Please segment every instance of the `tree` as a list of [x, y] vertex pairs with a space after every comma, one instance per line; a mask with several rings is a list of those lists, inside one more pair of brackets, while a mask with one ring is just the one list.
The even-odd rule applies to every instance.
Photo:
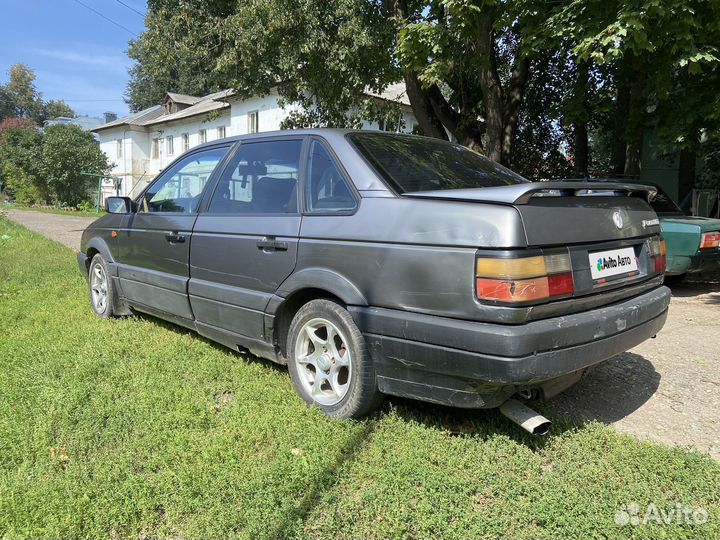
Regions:
[[62, 100], [49, 100], [43, 104], [43, 115], [46, 119], [51, 120], [60, 117], [65, 117], [74, 118], [76, 115], [75, 111], [65, 102]]
[[147, 30], [129, 44], [128, 56], [135, 62], [130, 69], [130, 78], [125, 98], [133, 112], [161, 103], [167, 91], [195, 95], [203, 95], [226, 88], [227, 84], [219, 79], [214, 72], [218, 54], [222, 52], [223, 43], [220, 38], [219, 27], [233, 12], [234, 1], [228, 0], [197, 0], [180, 3], [171, 0], [149, 0], [145, 23]]
[[229, 87], [243, 97], [265, 94], [276, 87], [284, 103], [302, 104], [285, 126], [357, 126], [362, 119], [396, 119], [398, 109], [368, 97], [367, 91], [377, 92], [402, 79], [422, 134], [454, 139], [495, 159], [538, 176], [554, 176], [569, 174], [584, 175], [610, 167], [617, 174], [638, 175], [644, 132], [651, 126], [666, 151], [684, 153], [682, 163], [690, 164], [710, 133], [716, 133], [720, 122], [718, 48], [720, 41], [720, 3], [697, 0], [520, 0], [514, 2], [459, 0], [311, 0], [187, 1], [151, 0], [148, 7], [147, 30], [131, 47], [130, 55], [136, 60], [127, 94], [133, 110], [160, 102], [167, 90], [198, 94]]
[[47, 199], [47, 186], [41, 171], [43, 136], [31, 119], [25, 118], [11, 118], [0, 121], [0, 179], [3, 189], [22, 203], [27, 204], [44, 203]]
[[63, 116], [75, 117], [75, 113], [63, 100], [50, 100], [43, 103], [42, 94], [35, 88], [35, 72], [24, 64], [14, 64], [8, 72], [9, 80], [7, 84], [0, 86], [0, 120], [19, 117], [30, 118], [40, 126], [45, 120]]
[[13, 116], [32, 118], [37, 120], [41, 118], [43, 106], [41, 94], [35, 89], [35, 75], [34, 71], [23, 64], [14, 64], [8, 72], [9, 78], [8, 83], [4, 86], [4, 90], [12, 104], [13, 110]]
[[54, 203], [60, 205], [76, 206], [88, 199], [88, 192], [95, 185], [96, 179], [80, 173], [105, 174], [109, 168], [106, 156], [99, 148], [91, 134], [74, 125], [57, 124], [45, 128], [41, 156], [41, 173], [47, 180], [49, 196]]

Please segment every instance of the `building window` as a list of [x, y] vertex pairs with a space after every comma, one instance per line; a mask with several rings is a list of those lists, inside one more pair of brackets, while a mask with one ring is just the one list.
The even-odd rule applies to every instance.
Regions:
[[122, 139], [117, 139], [116, 142], [116, 152], [117, 158], [122, 158], [123, 156], [123, 143]]
[[182, 146], [182, 152], [184, 152], [188, 151], [190, 146], [189, 143], [189, 134], [184, 132], [181, 136]]
[[206, 129], [200, 129], [198, 133], [199, 137], [199, 144], [203, 144], [207, 142], [207, 136]]
[[225, 126], [219, 126], [217, 129], [217, 137], [218, 139], [222, 139], [225, 138], [226, 134], [226, 130]]
[[160, 140], [157, 138], [153, 138], [152, 141], [151, 158], [154, 159], [158, 159], [159, 157], [159, 152]]
[[248, 113], [248, 133], [258, 133], [259, 129], [259, 125], [258, 121], [259, 119], [259, 115], [258, 111], [252, 111]]
[[174, 144], [173, 137], [171, 136], [167, 136], [166, 139], [166, 154], [169, 156], [174, 154]]

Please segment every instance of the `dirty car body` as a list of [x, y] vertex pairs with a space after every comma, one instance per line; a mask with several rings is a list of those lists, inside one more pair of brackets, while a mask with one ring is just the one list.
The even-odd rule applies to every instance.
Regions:
[[[364, 343], [357, 355], [367, 354], [372, 365], [371, 382], [382, 393], [466, 408], [495, 408], [517, 392], [552, 396], [577, 381], [589, 368], [650, 338], [664, 326], [670, 291], [663, 286], [664, 256], [657, 217], [647, 202], [654, 189], [630, 184], [616, 184], [611, 192], [593, 196], [584, 183], [533, 183], [457, 145], [416, 136], [344, 130], [301, 130], [240, 136], [198, 146], [177, 160], [120, 213], [111, 213], [95, 222], [83, 235], [79, 264], [86, 275], [96, 254], [106, 260], [115, 306], [160, 316], [237, 350], [245, 350], [280, 363], [292, 362], [296, 345], [289, 329], [303, 307], [317, 299], [329, 299], [348, 312]], [[170, 182], [173, 201], [153, 187], [175, 173], [184, 158], [200, 162], [210, 152], [212, 167], [197, 166], [202, 178], [184, 192], [182, 175]], [[312, 385], [330, 384], [316, 361], [308, 385], [308, 402], [315, 400]], [[366, 373], [356, 366], [352, 378]]]

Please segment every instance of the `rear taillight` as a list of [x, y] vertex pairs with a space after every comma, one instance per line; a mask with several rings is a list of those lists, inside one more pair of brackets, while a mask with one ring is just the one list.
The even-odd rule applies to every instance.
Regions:
[[574, 285], [570, 258], [567, 253], [554, 254], [519, 257], [500, 257], [479, 255], [476, 261], [476, 295], [479, 300], [508, 303], [538, 302], [553, 298], [573, 295]]
[[702, 234], [701, 238], [700, 249], [712, 249], [720, 247], [720, 232], [714, 232]]
[[652, 238], [649, 243], [651, 260], [652, 260], [654, 272], [659, 273], [665, 272], [666, 266], [666, 245], [664, 239], [658, 238]]

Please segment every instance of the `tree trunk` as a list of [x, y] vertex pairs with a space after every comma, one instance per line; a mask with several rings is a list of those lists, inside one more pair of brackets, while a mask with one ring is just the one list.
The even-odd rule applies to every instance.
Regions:
[[623, 176], [625, 168], [626, 146], [626, 133], [625, 133], [630, 101], [630, 87], [623, 81], [619, 81], [617, 92], [613, 131], [614, 136], [611, 159], [611, 171], [614, 176]]
[[679, 168], [678, 172], [679, 188], [678, 203], [682, 201], [695, 186], [695, 175], [696, 171], [695, 167], [696, 161], [696, 155], [694, 151], [686, 149], [681, 149], [679, 157]]
[[645, 127], [645, 79], [646, 75], [645, 64], [640, 58], [633, 56], [632, 61], [633, 78], [630, 88], [629, 112], [626, 120], [627, 124], [626, 133], [627, 144], [624, 171], [624, 176], [640, 177], [641, 169], [643, 135]]
[[588, 91], [589, 79], [589, 66], [588, 62], [584, 61], [577, 64], [578, 69], [575, 90], [576, 97], [582, 110], [577, 120], [574, 125], [573, 133], [574, 137], [574, 150], [575, 172], [579, 178], [587, 178], [589, 167], [589, 149], [587, 123], [587, 119], [589, 115]]
[[417, 120], [424, 135], [445, 140], [449, 139], [444, 128], [442, 123], [436, 114], [427, 92], [423, 89], [416, 73], [412, 71], [407, 71], [404, 75], [407, 93], [414, 115]]

